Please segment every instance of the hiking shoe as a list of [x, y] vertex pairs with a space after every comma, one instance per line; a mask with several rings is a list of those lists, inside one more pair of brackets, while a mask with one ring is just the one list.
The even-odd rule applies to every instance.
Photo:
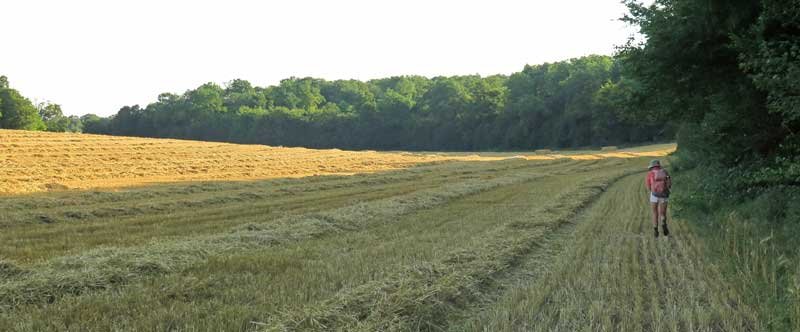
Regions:
[[657, 225], [655, 228], [654, 226], [654, 234], [655, 238], [658, 238], [659, 237], [659, 233]]
[[669, 230], [667, 226], [667, 224], [663, 224], [663, 226], [662, 227], [664, 236], [669, 236]]

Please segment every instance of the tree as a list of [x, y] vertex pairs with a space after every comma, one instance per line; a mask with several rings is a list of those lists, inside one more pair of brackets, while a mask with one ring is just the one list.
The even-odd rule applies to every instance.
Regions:
[[188, 91], [186, 98], [187, 102], [190, 104], [191, 111], [196, 113], [207, 112], [227, 112], [223, 98], [224, 91], [219, 85], [212, 83], [206, 83], [194, 90]]
[[352, 80], [341, 80], [332, 82], [323, 82], [320, 92], [324, 99], [330, 103], [334, 103], [344, 112], [352, 113], [367, 112], [375, 112], [377, 107], [375, 97], [368, 83]]
[[23, 97], [16, 90], [9, 88], [0, 88], [0, 99], [2, 103], [0, 106], [0, 114], [2, 114], [2, 119], [0, 119], [0, 127], [8, 129], [39, 130], [45, 130], [45, 125], [39, 116], [38, 111], [31, 101]]
[[83, 130], [83, 125], [80, 117], [75, 115], [70, 115], [72, 116], [65, 117], [66, 121], [65, 131], [70, 132], [82, 132]]
[[279, 86], [275, 87], [268, 91], [276, 106], [281, 106], [293, 109], [304, 109], [311, 110], [315, 109], [326, 100], [322, 95], [320, 89], [321, 80], [318, 80], [308, 77], [300, 79], [293, 77], [281, 81]]
[[110, 121], [108, 125], [108, 130], [112, 133], [120, 135], [132, 136], [141, 135], [148, 132], [149, 127], [147, 124], [147, 118], [145, 114], [145, 110], [138, 105], [134, 105], [132, 106], [123, 106], [118, 112]]
[[236, 112], [240, 110], [240, 108], [245, 107], [252, 109], [264, 109], [268, 107], [268, 101], [264, 93], [256, 89], [246, 80], [237, 79], [228, 83], [224, 89], [223, 98], [223, 103], [226, 110]]
[[111, 118], [105, 118], [98, 116], [94, 114], [87, 114], [79, 118], [81, 123], [82, 123], [84, 132], [98, 134], [110, 134], [110, 124]]
[[45, 124], [47, 131], [62, 132], [71, 131], [71, 119], [63, 115], [60, 105], [48, 103], [39, 103], [37, 106], [38, 112], [40, 117]]

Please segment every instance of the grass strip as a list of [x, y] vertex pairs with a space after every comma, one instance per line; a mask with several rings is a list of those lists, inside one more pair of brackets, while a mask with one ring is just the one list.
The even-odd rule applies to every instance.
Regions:
[[556, 198], [552, 204], [541, 209], [529, 211], [487, 235], [487, 240], [484, 245], [473, 249], [457, 251], [438, 261], [417, 264], [382, 280], [369, 283], [340, 293], [334, 298], [317, 305], [291, 311], [258, 324], [265, 324], [264, 331], [326, 330], [331, 331], [380, 331], [439, 330], [444, 329], [449, 315], [482, 297], [492, 278], [514, 267], [519, 260], [537, 247], [537, 240], [568, 222], [583, 208], [600, 195], [610, 183], [630, 174], [640, 172], [629, 169], [591, 178]]
[[33, 266], [28, 270], [0, 281], [0, 310], [7, 311], [24, 304], [53, 303], [62, 297], [79, 295], [87, 292], [110, 289], [135, 280], [176, 272], [205, 260], [212, 255], [239, 250], [255, 249], [318, 237], [333, 233], [364, 228], [374, 224], [395, 221], [398, 216], [443, 204], [451, 200], [499, 187], [532, 180], [547, 175], [536, 169], [531, 169], [491, 179], [470, 179], [460, 182], [398, 196], [343, 207], [324, 212], [291, 216], [245, 225], [229, 233], [170, 241], [155, 241], [146, 246], [129, 248], [97, 248], [78, 255], [55, 258], [47, 262]]

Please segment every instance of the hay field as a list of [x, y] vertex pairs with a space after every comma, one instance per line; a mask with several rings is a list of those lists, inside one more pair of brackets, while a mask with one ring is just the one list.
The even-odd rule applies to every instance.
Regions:
[[[114, 188], [156, 183], [196, 181], [224, 181], [350, 174], [402, 169], [420, 164], [455, 160], [470, 161], [488, 161], [515, 157], [527, 159], [582, 158], [601, 158], [608, 154], [539, 155], [506, 153], [468, 154], [452, 153], [360, 152], [276, 147], [178, 140], [5, 130], [0, 129], [0, 195], [72, 189]], [[654, 152], [633, 151], [617, 153], [620, 157], [635, 157]], [[671, 145], [662, 145], [655, 154], [675, 148]]]
[[[533, 153], [396, 153], [321, 151], [162, 140], [64, 135], [64, 139], [121, 140], [107, 146], [106, 156], [149, 142], [179, 154], [182, 144], [204, 158], [186, 158], [183, 165], [229, 159], [230, 167], [245, 169], [231, 160], [276, 165], [272, 173], [258, 173], [265, 178], [202, 178], [158, 179], [159, 184], [121, 175], [113, 185], [103, 186], [101, 177], [88, 189], [6, 195], [0, 201], [0, 331], [13, 331], [515, 331], [638, 330], [661, 331], [726, 331], [759, 330], [759, 318], [751, 314], [702, 254], [702, 241], [692, 236], [690, 229], [674, 221], [674, 236], [653, 241], [641, 181], [649, 157], [669, 153], [670, 145], [643, 147], [631, 150]], [[304, 160], [310, 175], [330, 161], [344, 164], [326, 176], [276, 175], [291, 171], [291, 164], [267, 158], [273, 152], [295, 161]], [[93, 166], [124, 175], [113, 163], [139, 154], [126, 151], [113, 160], [75, 149], [75, 160], [105, 160]], [[238, 153], [216, 160], [227, 148]], [[5, 159], [24, 151], [5, 150]], [[29, 143], [25, 151], [45, 149]], [[24, 133], [3, 132], [20, 140]]]

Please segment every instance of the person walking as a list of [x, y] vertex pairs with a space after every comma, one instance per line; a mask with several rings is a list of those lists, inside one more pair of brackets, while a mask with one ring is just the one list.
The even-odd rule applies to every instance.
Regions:
[[660, 161], [656, 159], [651, 161], [648, 168], [648, 172], [646, 177], [645, 184], [650, 193], [649, 199], [653, 215], [654, 234], [656, 238], [659, 236], [659, 223], [661, 223], [664, 236], [669, 236], [669, 230], [667, 224], [667, 206], [669, 198], [671, 185], [671, 179], [668, 172], [662, 167]]

